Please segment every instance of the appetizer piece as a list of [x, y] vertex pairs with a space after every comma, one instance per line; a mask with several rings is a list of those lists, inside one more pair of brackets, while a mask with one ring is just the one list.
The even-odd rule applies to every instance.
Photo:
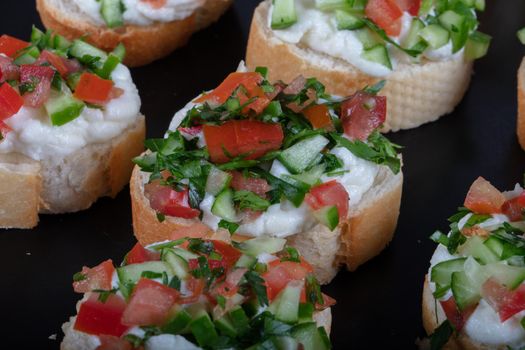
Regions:
[[257, 238], [233, 245], [226, 241], [185, 238], [144, 247], [137, 243], [117, 268], [110, 259], [93, 268], [85, 267], [73, 277], [74, 290], [85, 295], [77, 304], [77, 315], [63, 325], [65, 335], [60, 350], [142, 349], [149, 350], [172, 349], [257, 349], [322, 350], [331, 348], [329, 337], [333, 299], [321, 293], [319, 284], [312, 273], [312, 268], [292, 247], [285, 247], [286, 240], [277, 238]]
[[524, 213], [525, 207], [525, 191], [517, 184], [514, 190], [502, 193], [481, 177], [473, 183], [459, 212], [450, 218], [450, 232], [446, 235], [438, 231], [430, 237], [439, 244], [431, 260], [431, 266], [425, 279], [423, 299], [423, 319], [425, 328], [429, 334], [433, 333], [431, 340], [433, 349], [522, 349], [525, 345], [525, 261]]
[[81, 37], [85, 37], [87, 41], [105, 50], [111, 51], [120, 43], [124, 44], [128, 52], [124, 63], [132, 67], [144, 65], [166, 56], [179, 47], [184, 46], [193, 33], [206, 27], [217, 20], [229, 7], [234, 0], [37, 0], [37, 9], [46, 28], [51, 29], [71, 40]]
[[108, 54], [80, 40], [70, 42], [61, 36], [33, 28], [30, 43], [5, 35], [0, 36], [0, 228], [32, 228], [38, 223], [38, 213], [61, 213], [79, 211], [87, 208], [101, 196], [115, 196], [129, 181], [133, 165], [131, 159], [142, 152], [145, 135], [145, 118], [140, 113], [141, 101], [128, 69], [120, 63], [125, 52], [121, 46], [115, 52]]
[[175, 114], [165, 138], [146, 140], [148, 152], [134, 161], [138, 164], [132, 177], [131, 188], [134, 230], [139, 242], [146, 244], [165, 239], [175, 232], [198, 237], [220, 229], [236, 234], [236, 238], [269, 236], [285, 238], [315, 267], [316, 275], [323, 284], [330, 281], [336, 273], [339, 265], [345, 264], [352, 270], [379, 253], [391, 239], [397, 222], [402, 186], [401, 160], [397, 153], [399, 146], [392, 144], [378, 131], [385, 118], [386, 98], [377, 94], [380, 86], [371, 87], [344, 98], [325, 94], [323, 85], [313, 78], [306, 79], [300, 76], [289, 85], [279, 82], [272, 84], [266, 79], [267, 69], [260, 68], [253, 72], [236, 72], [229, 75], [216, 89], [197, 98]]
[[470, 81], [473, 60], [486, 54], [491, 37], [476, 31], [478, 25], [476, 10], [484, 10], [484, 0], [467, 1], [397, 0], [273, 0], [267, 0], [258, 5], [253, 18], [246, 56], [248, 68], [267, 66], [270, 70], [270, 80], [290, 81], [298, 74], [318, 77], [331, 94], [344, 95], [365, 85], [371, 85], [382, 79], [386, 79], [387, 83], [383, 91], [389, 102], [387, 118], [382, 131], [413, 128], [436, 119], [452, 111], [462, 98]]

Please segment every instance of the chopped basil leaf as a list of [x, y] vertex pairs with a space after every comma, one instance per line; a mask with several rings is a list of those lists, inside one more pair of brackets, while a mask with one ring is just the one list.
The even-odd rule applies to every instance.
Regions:
[[364, 23], [374, 32], [377, 34], [385, 41], [402, 51], [413, 57], [417, 57], [419, 55], [424, 51], [419, 48], [419, 47], [415, 49], [406, 49], [390, 38], [383, 29], [382, 29], [373, 22], [367, 18], [363, 18]]
[[447, 248], [450, 254], [455, 254], [459, 246], [466, 242], [466, 237], [462, 235], [462, 234], [458, 227], [458, 224], [454, 222], [450, 225], [451, 233], [448, 238], [448, 241]]
[[269, 68], [260, 66], [255, 68], [255, 72], [256, 72], [262, 75], [264, 79], [267, 79], [268, 71], [268, 69]]
[[231, 222], [225, 220], [221, 220], [218, 225], [218, 227], [226, 229], [232, 234], [238, 229], [239, 225], [239, 224]]
[[464, 217], [470, 213], [472, 212], [468, 209], [464, 207], [460, 207], [459, 209], [458, 207], [458, 212], [450, 217], [449, 216], [448, 221], [452, 223], [455, 222], [457, 223], [458, 222]]
[[118, 289], [106, 290], [96, 289], [91, 292], [99, 293], [98, 294], [98, 301], [102, 302], [100, 303], [105, 303], [111, 294], [115, 294], [117, 290]]
[[171, 248], [179, 245], [185, 242], [186, 240], [186, 238], [182, 238], [177, 240], [159, 244], [154, 245], [149, 248], [156, 250], [161, 250], [167, 248]]
[[445, 345], [448, 341], [452, 335], [454, 331], [454, 329], [450, 321], [446, 320], [439, 327], [435, 329], [434, 333], [431, 335], [430, 340], [431, 346], [431, 350], [442, 350]]
[[216, 300], [218, 305], [223, 309], [225, 309], [226, 305], [226, 298], [220, 294], [216, 296]]
[[162, 223], [163, 222], [165, 221], [165, 214], [158, 212], [157, 211], [156, 216], [158, 221]]
[[168, 285], [168, 286], [177, 290], [180, 291], [181, 285], [181, 281], [179, 277], [175, 276], [174, 275]]
[[491, 215], [475, 214], [473, 214], [467, 221], [465, 224], [465, 227], [471, 227], [477, 225], [486, 221], [492, 217]]
[[386, 80], [382, 80], [371, 86], [368, 86], [363, 89], [363, 91], [369, 94], [376, 95], [383, 89], [386, 83]]
[[76, 282], [82, 281], [87, 279], [87, 276], [81, 272], [78, 272], [73, 275], [73, 281]]
[[134, 348], [139, 348], [142, 344], [143, 346], [144, 341], [143, 339], [134, 334], [126, 334], [123, 339], [129, 342], [133, 347]]
[[248, 271], [244, 274], [244, 278], [245, 278], [252, 291], [256, 296], [260, 306], [265, 306], [269, 305], [268, 297], [264, 279], [263, 279], [254, 271]]
[[253, 167], [254, 166], [260, 163], [259, 162], [258, 160], [236, 160], [230, 162], [219, 165], [218, 168], [221, 170], [234, 170]]
[[431, 240], [439, 244], [441, 244], [445, 246], [448, 246], [449, 240], [448, 236], [441, 232], [441, 231], [438, 230], [434, 232], [430, 237]]
[[264, 199], [252, 192], [244, 190], [240, 190], [235, 192], [233, 198], [234, 202], [238, 203], [240, 210], [249, 209], [256, 211], [264, 211], [272, 204], [265, 199]]
[[281, 257], [280, 261], [289, 261], [299, 263], [301, 262], [299, 254], [297, 250], [293, 247], [286, 247], [285, 249], [286, 251], [286, 255], [282, 257]]
[[213, 243], [210, 241], [205, 241], [201, 239], [197, 238], [192, 238], [188, 239], [189, 243], [188, 248], [191, 251], [201, 253], [208, 255], [213, 251], [214, 247]]
[[280, 202], [282, 197], [283, 196], [291, 202], [297, 207], [301, 205], [303, 201], [305, 196], [309, 189], [309, 186], [303, 184], [297, 183], [299, 182], [293, 184], [289, 182], [285, 181], [274, 176], [268, 172], [262, 169], [254, 169], [253, 172], [259, 175], [263, 178], [266, 179], [272, 188], [272, 190], [268, 193], [270, 196], [270, 201], [272, 204]]
[[321, 292], [319, 283], [313, 274], [310, 274], [306, 276], [306, 293], [307, 301], [315, 305], [316, 304], [323, 305], [324, 303], [323, 297]]
[[154, 279], [161, 278], [163, 277], [163, 273], [159, 273], [151, 271], [144, 271], [141, 273], [141, 277], [150, 279]]
[[328, 173], [333, 172], [338, 169], [342, 168], [344, 164], [342, 160], [338, 157], [335, 155], [331, 153], [324, 153], [322, 161], [325, 165], [325, 171]]

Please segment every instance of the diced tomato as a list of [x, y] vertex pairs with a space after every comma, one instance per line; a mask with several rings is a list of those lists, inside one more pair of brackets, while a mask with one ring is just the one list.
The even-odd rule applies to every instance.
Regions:
[[187, 237], [192, 238], [201, 238], [205, 237], [213, 231], [207, 226], [199, 222], [189, 226], [179, 227], [172, 231], [170, 236], [170, 240], [176, 240]]
[[306, 202], [312, 209], [317, 210], [327, 206], [337, 206], [340, 220], [342, 220], [347, 217], [349, 205], [349, 195], [345, 188], [337, 180], [333, 180], [311, 188], [309, 193], [305, 197]]
[[129, 328], [120, 321], [126, 307], [125, 300], [114, 294], [110, 294], [105, 302], [98, 301], [99, 293], [93, 293], [89, 298], [81, 304], [74, 326], [75, 330], [94, 335], [99, 335], [104, 334], [119, 337]]
[[229, 155], [233, 157], [242, 155], [246, 155], [244, 159], [256, 159], [266, 154], [267, 152], [280, 149], [284, 136], [281, 125], [252, 120], [233, 120], [227, 122], [220, 126], [208, 125], [204, 125], [203, 129], [206, 142], [211, 160], [216, 163], [224, 163], [230, 161]]
[[331, 129], [333, 126], [328, 107], [322, 104], [318, 105], [313, 104], [302, 111], [305, 117], [309, 120], [312, 125], [314, 129]]
[[139, 243], [137, 242], [130, 252], [126, 256], [125, 261], [126, 259], [126, 264], [132, 264], [141, 263], [149, 261], [156, 261], [160, 260], [160, 252], [153, 252], [145, 248]]
[[243, 190], [250, 191], [260, 196], [264, 197], [267, 192], [271, 190], [271, 188], [266, 180], [261, 178], [248, 177], [244, 176], [241, 172], [235, 171], [231, 171], [232, 178], [231, 185], [234, 190], [238, 191]]
[[122, 319], [122, 323], [130, 326], [141, 325], [162, 325], [167, 319], [171, 306], [176, 302], [179, 297], [179, 292], [175, 289], [169, 287], [155, 281], [145, 278], [141, 278], [133, 290], [129, 303], [124, 312]]
[[[289, 261], [282, 262], [279, 260], [274, 260], [268, 264], [268, 271], [261, 276], [265, 281], [268, 297], [270, 301], [276, 297], [282, 289], [284, 289], [289, 282], [294, 280], [301, 281], [305, 279], [306, 275], [313, 272], [313, 268], [305, 261], [302, 258], [300, 263]], [[305, 296], [303, 295], [302, 299], [305, 300]]]
[[504, 202], [502, 206], [502, 213], [508, 217], [510, 221], [520, 221], [524, 219], [525, 201], [525, 190], [520, 195]]
[[133, 346], [127, 340], [117, 337], [109, 335], [99, 335], [99, 339], [101, 343], [96, 349], [97, 350], [132, 350]]
[[257, 116], [259, 114], [267, 107], [271, 101], [266, 95], [261, 87], [257, 86], [250, 91], [244, 92], [238, 92], [236, 96], [239, 99], [240, 105], [245, 105], [251, 98], [253, 101], [244, 107], [242, 112], [246, 114], [251, 110], [253, 110]]
[[97, 105], [103, 105], [107, 103], [110, 97], [111, 92], [113, 87], [113, 82], [110, 80], [103, 79], [94, 74], [85, 72], [81, 75], [78, 83], [74, 92], [74, 96], [79, 99], [86, 102]]
[[15, 63], [14, 65], [13, 60], [12, 58], [1, 55], [0, 56], [0, 67], [1, 77], [0, 82], [11, 80], [18, 80], [19, 78], [19, 68]]
[[478, 214], [489, 214], [500, 213], [502, 206], [506, 200], [502, 193], [482, 177], [478, 177], [471, 186], [467, 194], [464, 204], [465, 207]]
[[63, 58], [47, 50], [44, 50], [40, 55], [39, 59], [37, 60], [37, 64], [42, 64], [40, 63], [46, 62], [50, 64], [55, 68], [62, 77], [64, 77], [68, 74], [71, 73], [68, 66], [66, 62], [68, 60], [65, 58]]
[[31, 107], [38, 108], [42, 106], [49, 98], [51, 90], [51, 83], [55, 72], [49, 66], [29, 65], [22, 65], [20, 69], [20, 82], [23, 84], [34, 84], [34, 90], [26, 93], [22, 96], [24, 100], [24, 104]]
[[187, 188], [181, 191], [177, 191], [169, 187], [161, 185], [157, 182], [151, 182], [153, 183], [146, 184], [144, 190], [145, 196], [149, 199], [151, 208], [165, 215], [190, 219], [199, 216], [200, 212], [198, 209], [191, 208], [189, 204], [189, 191]]
[[323, 293], [322, 294], [323, 300], [323, 304], [322, 305], [318, 305], [318, 308], [320, 308], [324, 309], [332, 306], [336, 304], [336, 300], [333, 298]]
[[192, 136], [197, 136], [201, 131], [202, 133], [202, 126], [198, 125], [200, 126], [188, 127], [181, 127], [177, 128], [181, 133], [186, 134]]
[[242, 255], [240, 251], [235, 248], [231, 245], [219, 240], [213, 240], [214, 250], [219, 253], [222, 257], [222, 259], [225, 263], [227, 268], [232, 267], [237, 261], [240, 257]]
[[403, 13], [395, 0], [369, 0], [366, 6], [365, 11], [366, 16], [386, 32], [387, 35], [392, 36], [397, 36], [400, 34], [401, 26], [401, 21], [400, 19]]
[[473, 306], [466, 309], [467, 310], [460, 311], [457, 305], [453, 296], [450, 297], [450, 298], [444, 301], [440, 301], [440, 303], [448, 320], [452, 323], [457, 331], [460, 331], [464, 326], [468, 319], [475, 309], [477, 305], [473, 305]]
[[490, 278], [483, 284], [481, 293], [483, 297], [494, 309], [499, 314], [501, 322], [505, 321], [521, 311], [525, 310], [525, 285], [521, 285], [515, 290], [511, 291], [501, 284], [494, 278]]
[[404, 11], [408, 12], [409, 14], [413, 16], [417, 16], [419, 12], [421, 5], [421, 0], [396, 0], [396, 2], [401, 10]]
[[209, 102], [217, 104], [223, 104], [233, 93], [235, 89], [242, 85], [248, 92], [252, 91], [258, 84], [262, 82], [263, 78], [259, 73], [253, 72], [235, 72], [230, 74], [216, 89], [214, 89], [211, 93], [205, 94], [194, 101], [198, 103]]
[[12, 132], [12, 129], [6, 124], [2, 121], [0, 119], [0, 141], [4, 139], [11, 130]]
[[186, 280], [186, 288], [189, 293], [183, 297], [180, 297], [178, 301], [181, 304], [189, 304], [197, 302], [202, 294], [204, 290], [205, 285], [205, 281], [202, 279], [195, 278], [191, 275], [190, 278]]
[[30, 46], [30, 43], [21, 40], [4, 34], [4, 35], [0, 36], [0, 53], [10, 57], [15, 57], [18, 52]]
[[22, 98], [16, 90], [11, 87], [8, 83], [5, 83], [0, 86], [0, 120], [4, 120], [12, 116], [17, 113], [22, 107], [24, 102]]
[[341, 107], [341, 119], [345, 134], [351, 138], [364, 141], [367, 140], [370, 134], [384, 123], [386, 119], [386, 97], [382, 96], [375, 96], [360, 90], [348, 99], [342, 102]]
[[112, 286], [112, 277], [115, 270], [111, 258], [92, 268], [83, 267], [81, 273], [83, 276], [82, 280], [73, 282], [73, 287], [75, 292], [80, 293], [86, 293], [95, 290], [111, 290]]

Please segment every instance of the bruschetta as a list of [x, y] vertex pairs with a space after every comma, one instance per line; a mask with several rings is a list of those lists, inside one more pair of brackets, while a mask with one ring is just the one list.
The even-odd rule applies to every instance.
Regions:
[[139, 242], [146, 244], [165, 239], [178, 231], [198, 237], [217, 230], [227, 230], [237, 238], [269, 236], [285, 238], [315, 267], [316, 275], [323, 284], [331, 281], [342, 263], [352, 270], [380, 252], [391, 239], [398, 219], [402, 185], [401, 159], [398, 154], [399, 146], [393, 144], [377, 131], [385, 119], [386, 97], [377, 95], [380, 86], [373, 86], [344, 97], [327, 95], [322, 84], [314, 78], [298, 77], [289, 84], [281, 82], [269, 83], [265, 67], [255, 70], [231, 73], [217, 88], [196, 98], [175, 115], [164, 138], [146, 140], [148, 152], [135, 160], [137, 166], [132, 177], [131, 190], [134, 230]]
[[484, 10], [484, 0], [460, 1], [406, 0], [266, 0], [259, 5], [253, 16], [246, 57], [248, 69], [265, 65], [271, 70], [270, 79], [289, 81], [299, 74], [317, 77], [326, 87], [329, 93], [342, 95], [383, 79], [388, 81], [382, 93], [388, 98], [389, 107], [383, 131], [413, 128], [436, 119], [452, 111], [462, 98], [470, 82], [473, 60], [486, 54], [491, 37], [477, 31], [478, 23], [475, 10]]
[[83, 37], [89, 42], [96, 46], [109, 51], [113, 50], [119, 43], [123, 43], [128, 52], [124, 63], [132, 67], [144, 65], [166, 56], [177, 48], [186, 44], [192, 34], [216, 21], [229, 7], [234, 0], [36, 0], [37, 6], [42, 21], [47, 28], [53, 30], [71, 40]]
[[524, 262], [525, 252], [524, 229], [525, 191], [519, 184], [511, 191], [502, 193], [480, 176], [470, 187], [463, 206], [458, 213], [449, 218], [450, 230], [447, 235], [438, 231], [430, 237], [439, 244], [431, 260], [431, 266], [425, 279], [423, 301], [423, 321], [426, 331], [431, 335], [432, 349], [521, 349], [525, 344], [525, 266]]
[[126, 256], [123, 263], [117, 266], [109, 259], [92, 268], [85, 267], [72, 277], [75, 292], [84, 294], [77, 306], [77, 314], [63, 325], [64, 337], [60, 350], [142, 349], [149, 350], [178, 349], [194, 350], [203, 349], [254, 349], [325, 350], [331, 348], [329, 337], [331, 322], [331, 307], [336, 301], [322, 293], [309, 264], [301, 258], [295, 249], [285, 246], [286, 240], [266, 237], [253, 239], [234, 245], [222, 240], [185, 239], [170, 240], [144, 247], [137, 243]]
[[30, 228], [38, 224], [38, 213], [64, 213], [86, 209], [101, 196], [114, 196], [128, 183], [133, 166], [131, 159], [142, 152], [145, 135], [145, 118], [140, 112], [141, 101], [128, 69], [120, 63], [124, 53], [122, 47], [109, 54], [80, 40], [71, 42], [59, 35], [33, 28], [30, 43], [7, 35], [0, 36], [0, 228]]

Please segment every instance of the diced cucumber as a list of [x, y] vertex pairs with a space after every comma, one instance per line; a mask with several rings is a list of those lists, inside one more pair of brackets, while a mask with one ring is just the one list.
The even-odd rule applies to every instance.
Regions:
[[96, 74], [102, 78], [107, 80], [111, 78], [111, 74], [114, 70], [120, 63], [120, 59], [116, 56], [113, 54], [111, 52], [105, 61], [102, 66], [102, 68], [96, 70]]
[[450, 38], [449, 31], [445, 29], [445, 28], [438, 24], [431, 24], [419, 31], [419, 36], [433, 49], [437, 49], [447, 44]]
[[361, 28], [365, 26], [365, 22], [358, 16], [349, 12], [342, 10], [336, 10], [335, 13], [336, 17], [337, 29], [340, 30], [353, 30]]
[[298, 322], [301, 323], [308, 322], [312, 322], [313, 314], [315, 310], [314, 305], [311, 303], [302, 303], [299, 305], [298, 318]]
[[30, 40], [32, 44], [41, 44], [42, 39], [43, 40], [46, 40], [46, 34], [39, 29], [33, 25], [32, 28], [32, 30]]
[[525, 279], [525, 267], [510, 266], [501, 262], [499, 263], [490, 264], [485, 266], [487, 274], [488, 275], [497, 279], [501, 283], [510, 289], [514, 289], [518, 287]]
[[81, 76], [83, 74], [78, 72], [77, 73], [73, 73], [68, 76], [66, 82], [70, 89], [75, 91]]
[[480, 265], [470, 256], [465, 262], [464, 267], [464, 271], [460, 271], [452, 273], [451, 285], [451, 289], [456, 302], [460, 310], [463, 310], [469, 306], [478, 302], [481, 297], [481, 285], [486, 281], [487, 277], [485, 269]]
[[434, 4], [434, 0], [422, 0], [421, 3], [418, 15], [420, 16], [418, 17], [424, 17], [429, 13], [432, 8]]
[[315, 4], [318, 9], [325, 11], [330, 11], [340, 9], [351, 9], [353, 4], [353, 0], [315, 0]]
[[230, 185], [232, 179], [232, 175], [213, 166], [210, 170], [206, 183], [205, 191], [211, 195], [216, 196]]
[[64, 51], [70, 48], [72, 44], [73, 43], [61, 35], [55, 34], [53, 38], [53, 47], [58, 50], [63, 51]]
[[504, 248], [504, 244], [501, 240], [496, 237], [492, 236], [489, 237], [489, 238], [485, 240], [484, 245], [488, 247], [499, 259], [501, 259], [503, 254]]
[[249, 331], [250, 327], [249, 325], [250, 321], [242, 307], [238, 306], [234, 308], [229, 312], [229, 318], [231, 322], [232, 325], [236, 331], [237, 334], [242, 335]]
[[270, 340], [275, 348], [277, 350], [295, 350], [299, 349], [299, 343], [293, 337], [287, 336], [275, 336], [270, 338]]
[[270, 236], [263, 236], [255, 238], [239, 243], [238, 248], [241, 251], [245, 254], [250, 256], [255, 257], [263, 253], [272, 254], [279, 252], [283, 249], [286, 243], [286, 239], [269, 237]]
[[72, 96], [64, 93], [59, 93], [51, 96], [45, 103], [45, 109], [51, 120], [53, 126], [60, 126], [65, 124], [79, 117], [83, 110], [85, 105], [82, 101], [78, 100]]
[[81, 40], [77, 39], [78, 40], [74, 40], [73, 44], [70, 49], [70, 54], [81, 61], [87, 56], [100, 58], [101, 61], [103, 61], [107, 58], [107, 54], [103, 51]]
[[453, 47], [452, 52], [455, 53], [465, 46], [465, 44], [468, 38], [468, 28], [467, 28], [465, 16], [459, 14], [451, 10], [447, 10], [439, 16], [438, 20], [443, 27], [449, 31], [452, 42]]
[[123, 17], [121, 0], [101, 0], [101, 5], [100, 12], [106, 24], [109, 28], [113, 28], [123, 26], [124, 22]]
[[176, 254], [172, 250], [168, 250], [162, 257], [165, 262], [170, 266], [174, 274], [182, 280], [186, 279], [188, 275], [188, 263], [182, 258]]
[[33, 56], [27, 52], [24, 52], [16, 58], [13, 62], [14, 64], [19, 65], [29, 65], [34, 63], [37, 59]]
[[200, 346], [202, 347], [210, 345], [217, 339], [218, 335], [215, 329], [215, 327], [210, 317], [202, 304], [193, 304], [188, 308], [188, 312], [192, 315], [192, 320], [189, 326], [192, 334], [195, 338]]
[[364, 28], [356, 30], [355, 29], [354, 33], [358, 39], [363, 45], [364, 50], [370, 49], [374, 47], [379, 44], [381, 44], [384, 42], [377, 35], [377, 34], [371, 31], [371, 30], [367, 28]]
[[233, 222], [238, 221], [234, 205], [233, 198], [233, 191], [228, 188], [224, 190], [216, 197], [211, 209], [212, 213], [228, 221]]
[[293, 178], [293, 179], [307, 184], [311, 186], [313, 186], [317, 184], [324, 173], [326, 168], [325, 164], [318, 164], [307, 171], [300, 174], [293, 175], [289, 175], [289, 177]]
[[317, 135], [312, 137], [302, 140], [280, 153], [278, 158], [287, 169], [294, 174], [298, 174], [304, 172], [316, 159], [320, 159], [318, 156], [325, 147], [329, 143], [328, 139], [321, 135]]
[[422, 21], [418, 18], [414, 18], [411, 23], [411, 25], [408, 33], [404, 40], [403, 39], [402, 46], [405, 48], [410, 49], [415, 46], [421, 42], [421, 38], [419, 36], [420, 31], [425, 28], [425, 25], [423, 21]]
[[162, 331], [166, 333], [175, 334], [180, 334], [189, 331], [188, 327], [192, 319], [191, 315], [187, 311], [186, 309], [179, 305], [176, 305], [170, 312], [171, 315], [168, 322], [162, 327]]
[[251, 268], [256, 262], [256, 258], [248, 255], [243, 254], [238, 260], [235, 265], [236, 267]]
[[161, 261], [151, 261], [138, 264], [132, 264], [124, 266], [117, 268], [117, 272], [120, 282], [127, 284], [136, 283], [140, 279], [143, 272], [148, 271], [158, 273], [166, 273], [169, 278], [173, 277], [173, 272], [169, 265]]
[[327, 206], [313, 212], [314, 217], [322, 224], [329, 228], [332, 231], [338, 226], [339, 222], [339, 215], [337, 206]]
[[468, 59], [477, 59], [482, 57], [486, 55], [490, 46], [491, 38], [492, 37], [488, 35], [477, 31], [470, 35], [466, 43], [465, 50], [465, 57]]
[[441, 262], [437, 264], [432, 268], [431, 273], [430, 280], [440, 286], [449, 286], [451, 282], [452, 275], [454, 272], [463, 271], [466, 258], [460, 258]]
[[385, 45], [379, 44], [369, 49], [365, 49], [362, 53], [362, 57], [367, 60], [373, 62], [378, 63], [392, 70], [392, 65], [388, 51]]
[[277, 319], [283, 322], [290, 323], [296, 323], [298, 320], [300, 297], [303, 285], [294, 281], [289, 283], [277, 296], [273, 301], [268, 308], [268, 312], [269, 311], [274, 314]]
[[182, 248], [174, 247], [174, 248], [170, 248], [170, 252], [171, 251], [177, 255], [185, 260], [186, 262], [190, 260], [191, 259], [196, 259], [200, 256]]
[[327, 350], [331, 348], [330, 343], [325, 331], [324, 333], [317, 327], [316, 323], [310, 322], [312, 323], [303, 323], [296, 326], [291, 329], [291, 335], [302, 345], [304, 350]]
[[484, 239], [478, 236], [474, 236], [469, 238], [466, 243], [459, 248], [460, 252], [464, 255], [469, 256], [469, 255], [479, 260], [483, 264], [485, 264], [500, 261], [499, 257], [489, 248], [484, 244]]
[[297, 16], [295, 6], [295, 0], [273, 0], [273, 9], [271, 25], [272, 29], [283, 29], [289, 27], [294, 24], [297, 20]]
[[119, 58], [121, 62], [123, 62], [126, 54], [126, 49], [123, 43], [119, 43], [112, 52], [112, 54]]
[[216, 327], [222, 335], [232, 338], [234, 338], [238, 335], [237, 331], [231, 322], [231, 321], [228, 315], [225, 315], [219, 319], [215, 320], [214, 323]]

